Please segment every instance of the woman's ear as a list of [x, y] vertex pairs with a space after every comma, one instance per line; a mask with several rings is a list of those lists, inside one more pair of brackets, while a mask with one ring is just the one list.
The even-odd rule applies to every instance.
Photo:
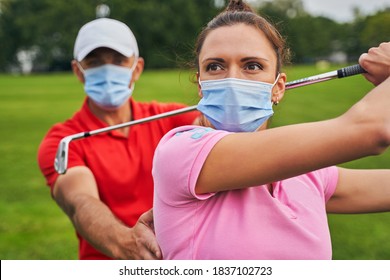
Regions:
[[272, 102], [275, 104], [279, 103], [283, 98], [284, 96], [285, 90], [285, 86], [287, 77], [285, 73], [280, 73], [279, 77], [274, 86], [272, 92]]
[[200, 76], [198, 71], [196, 74], [196, 78], [198, 86], [198, 93], [199, 97], [201, 97], [202, 99], [203, 95], [201, 89], [200, 80]]

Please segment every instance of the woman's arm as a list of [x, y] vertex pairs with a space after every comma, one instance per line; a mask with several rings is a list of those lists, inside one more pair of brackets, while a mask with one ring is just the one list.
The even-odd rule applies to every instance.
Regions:
[[338, 118], [319, 122], [294, 125], [271, 129], [254, 133], [241, 133], [228, 135], [219, 141], [210, 152], [199, 175], [196, 186], [196, 193], [215, 192], [248, 187], [268, 183], [302, 174], [325, 167], [342, 163], [367, 156], [381, 154], [390, 144], [390, 43], [382, 43], [379, 47], [371, 49], [360, 57], [359, 62], [368, 72], [365, 76], [368, 80], [378, 86], [372, 90], [349, 110]]
[[[352, 170], [339, 168], [339, 180], [335, 192], [327, 204], [327, 211], [333, 213], [362, 213], [375, 212], [390, 211], [390, 170]], [[366, 79], [376, 85], [380, 84], [390, 76], [390, 42], [383, 43], [378, 47], [372, 48], [366, 53], [361, 55], [359, 62], [368, 73], [364, 75]], [[389, 88], [388, 90], [383, 94], [389, 94]]]
[[319, 122], [294, 125], [271, 129], [254, 133], [239, 133], [226, 136], [215, 145], [206, 160], [197, 181], [196, 192], [203, 193], [229, 190], [263, 184], [295, 176], [324, 167], [346, 162], [366, 156], [379, 154], [385, 150], [390, 143], [390, 78], [375, 88], [347, 112], [338, 118]]
[[390, 211], [390, 170], [354, 170], [339, 168], [339, 178], [335, 192], [326, 205], [328, 213], [364, 213]]

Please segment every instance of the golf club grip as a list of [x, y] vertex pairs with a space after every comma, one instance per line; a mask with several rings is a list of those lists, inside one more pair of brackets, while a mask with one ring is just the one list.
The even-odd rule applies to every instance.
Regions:
[[338, 70], [337, 69], [337, 74], [338, 78], [342, 78], [351, 76], [364, 73], [368, 73], [358, 64], [354, 65], [353, 65], [342, 68]]

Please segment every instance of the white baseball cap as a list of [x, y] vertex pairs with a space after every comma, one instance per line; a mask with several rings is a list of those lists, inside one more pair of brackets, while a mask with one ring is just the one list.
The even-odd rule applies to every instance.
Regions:
[[116, 51], [127, 57], [135, 56], [138, 57], [139, 53], [137, 42], [134, 35], [127, 25], [117, 20], [106, 18], [100, 18], [87, 23], [80, 28], [74, 46], [74, 58], [78, 61], [82, 60], [93, 50], [100, 47], [106, 47]]

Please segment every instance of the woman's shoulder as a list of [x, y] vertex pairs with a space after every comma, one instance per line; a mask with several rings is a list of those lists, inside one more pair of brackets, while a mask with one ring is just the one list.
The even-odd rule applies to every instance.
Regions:
[[184, 126], [178, 127], [169, 131], [160, 141], [159, 146], [169, 143], [172, 145], [183, 143], [187, 143], [185, 145], [192, 143], [201, 143], [208, 140], [208, 139], [216, 137], [220, 138], [229, 133], [229, 132], [217, 130], [213, 129], [213, 128], [194, 125], [188, 125]]
[[205, 153], [210, 150], [219, 140], [229, 133], [225, 131], [217, 130], [207, 127], [192, 125], [188, 125], [175, 128], [169, 131], [160, 141], [155, 152], [155, 158], [163, 162], [162, 158], [169, 158], [172, 160], [181, 160], [185, 158], [196, 158], [199, 153]]
[[203, 164], [214, 145], [223, 137], [230, 133], [228, 132], [200, 126], [189, 125], [176, 128], [170, 131], [162, 138], [155, 151], [153, 162], [153, 176], [156, 193], [159, 198], [165, 201], [169, 201], [169, 204], [176, 204], [180, 201], [185, 203], [194, 198], [194, 189], [195, 183]]

